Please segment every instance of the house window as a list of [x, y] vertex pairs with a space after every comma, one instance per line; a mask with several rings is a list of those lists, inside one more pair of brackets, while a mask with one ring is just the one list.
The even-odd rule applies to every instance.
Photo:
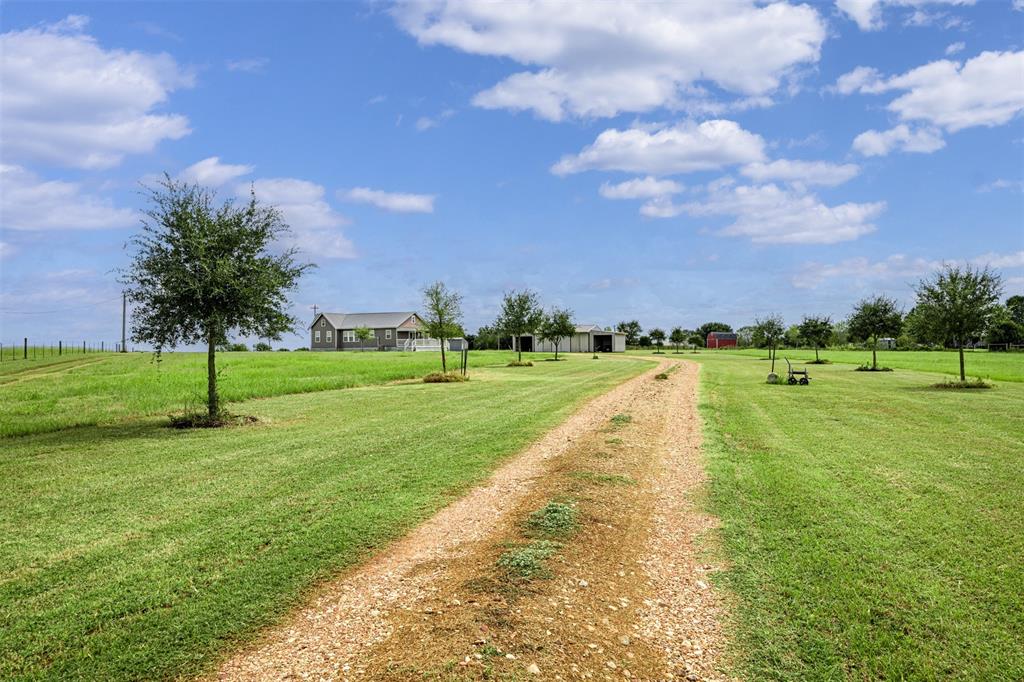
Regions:
[[326, 333], [326, 341], [328, 342], [332, 342], [333, 338], [331, 330], [327, 330]]
[[321, 339], [321, 334], [320, 330], [315, 330], [314, 333], [314, 342], [319, 343]]
[[343, 342], [350, 343], [356, 341], [354, 330], [343, 330]]
[[387, 339], [391, 339], [392, 337], [392, 330], [390, 329], [386, 329], [385, 332], [385, 338]]

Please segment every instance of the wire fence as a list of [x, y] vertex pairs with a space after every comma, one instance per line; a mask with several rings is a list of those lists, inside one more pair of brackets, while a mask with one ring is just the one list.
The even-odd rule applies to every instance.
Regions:
[[[69, 356], [77, 356], [89, 354], [110, 353], [121, 352], [121, 343], [117, 341], [71, 341], [59, 340], [49, 343], [39, 343], [26, 337], [19, 341], [9, 342], [0, 342], [0, 362], [21, 362]], [[130, 344], [126, 350], [132, 351]]]

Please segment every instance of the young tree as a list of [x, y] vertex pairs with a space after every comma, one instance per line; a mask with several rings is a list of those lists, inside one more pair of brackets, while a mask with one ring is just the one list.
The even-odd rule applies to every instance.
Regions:
[[983, 333], [998, 305], [1002, 292], [1002, 284], [1000, 276], [988, 267], [980, 269], [947, 265], [927, 279], [920, 282], [916, 288], [918, 316], [927, 335], [937, 342], [954, 344], [959, 349], [960, 380], [965, 382], [964, 344]]
[[638, 339], [638, 344], [640, 347], [645, 349], [651, 346], [652, 341], [649, 335], [641, 335]]
[[365, 343], [376, 336], [375, 335], [374, 331], [367, 327], [363, 326], [355, 329], [354, 332], [355, 336], [360, 342], [360, 347], [365, 349]]
[[639, 344], [640, 336], [642, 332], [642, 328], [640, 324], [636, 319], [631, 321], [621, 321], [616, 327], [616, 331], [626, 334], [626, 344], [635, 346]]
[[512, 291], [505, 294], [502, 305], [502, 309], [495, 324], [505, 335], [512, 336], [514, 345], [518, 352], [518, 360], [522, 361], [522, 353], [520, 339], [522, 335], [536, 332], [544, 317], [537, 295], [528, 289], [521, 292]]
[[447, 373], [445, 347], [447, 340], [457, 337], [462, 333], [461, 322], [462, 318], [461, 295], [454, 291], [449, 291], [443, 282], [437, 281], [423, 288], [423, 314], [424, 330], [428, 337], [439, 339], [441, 347], [442, 372]]
[[779, 314], [771, 315], [766, 318], [755, 318], [753, 337], [768, 349], [771, 362], [771, 372], [774, 373], [776, 351], [779, 340], [783, 337], [785, 330], [783, 318]]
[[651, 339], [658, 350], [655, 352], [660, 353], [663, 346], [666, 336], [665, 331], [659, 328], [653, 328], [649, 333]]
[[815, 361], [820, 363], [819, 348], [826, 346], [832, 334], [832, 325], [831, 318], [826, 316], [805, 316], [799, 326], [799, 337], [806, 343], [814, 347], [815, 353]]
[[572, 319], [573, 313], [567, 309], [552, 308], [550, 312], [543, 318], [538, 330], [538, 335], [541, 340], [551, 342], [555, 349], [555, 359], [558, 360], [558, 347], [562, 339], [572, 337], [576, 331], [575, 324]]
[[695, 353], [697, 348], [704, 347], [706, 343], [706, 336], [701, 336], [698, 332], [693, 332], [688, 336], [688, 341], [694, 348]]
[[671, 330], [669, 340], [675, 347], [675, 353], [678, 354], [680, 345], [686, 341], [686, 336], [684, 331], [680, 327], [676, 327]]
[[870, 341], [872, 345], [872, 369], [877, 370], [877, 343], [878, 339], [886, 336], [895, 337], [899, 335], [902, 327], [903, 316], [897, 305], [896, 301], [883, 295], [861, 300], [855, 307], [853, 313], [848, 321], [848, 333], [851, 339], [858, 341]]
[[249, 200], [238, 206], [232, 199], [216, 205], [214, 192], [176, 180], [167, 175], [156, 187], [148, 188], [149, 208], [144, 212], [142, 230], [128, 242], [135, 249], [130, 266], [121, 273], [128, 299], [133, 303], [132, 340], [154, 345], [158, 359], [163, 350], [181, 344], [204, 343], [207, 347], [207, 411], [210, 422], [218, 421], [222, 412], [217, 388], [216, 345], [232, 333], [278, 340], [282, 333], [293, 330], [298, 321], [287, 313], [287, 293], [295, 288], [301, 275], [313, 265], [296, 263], [296, 249], [274, 250], [275, 242], [290, 231], [276, 208], [260, 204], [251, 191]]

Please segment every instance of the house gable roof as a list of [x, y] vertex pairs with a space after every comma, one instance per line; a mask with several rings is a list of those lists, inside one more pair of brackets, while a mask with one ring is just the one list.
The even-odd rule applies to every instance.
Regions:
[[415, 312], [385, 312], [363, 313], [325, 313], [318, 314], [311, 326], [315, 326], [320, 317], [324, 317], [336, 330], [349, 329], [355, 329], [361, 327], [367, 327], [372, 329], [389, 328], [397, 328], [407, 321], [412, 317], [418, 318]]

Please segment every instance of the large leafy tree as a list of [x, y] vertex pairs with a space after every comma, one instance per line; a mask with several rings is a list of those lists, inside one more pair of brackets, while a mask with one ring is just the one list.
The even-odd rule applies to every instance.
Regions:
[[758, 345], [763, 345], [768, 349], [771, 362], [771, 372], [774, 373], [775, 362], [777, 346], [780, 340], [784, 335], [786, 330], [783, 319], [780, 315], [774, 314], [764, 318], [755, 318], [753, 337]]
[[276, 250], [276, 242], [290, 231], [277, 208], [261, 204], [252, 192], [246, 202], [237, 205], [232, 199], [219, 204], [212, 191], [166, 177], [147, 191], [149, 206], [143, 214], [142, 230], [128, 242], [134, 250], [130, 266], [121, 273], [128, 299], [133, 303], [132, 338], [137, 342], [153, 344], [158, 358], [164, 349], [183, 344], [203, 343], [207, 348], [207, 413], [212, 423], [222, 414], [217, 387], [216, 347], [234, 333], [278, 340], [284, 332], [293, 331], [298, 321], [286, 312], [288, 292], [295, 288], [302, 273], [314, 266], [296, 262], [296, 249]]
[[973, 338], [977, 338], [984, 332], [997, 308], [1002, 292], [1002, 284], [1000, 276], [988, 267], [977, 269], [971, 267], [947, 265], [927, 279], [921, 281], [916, 288], [917, 300], [916, 310], [925, 333], [936, 342], [953, 345], [959, 349], [960, 380], [965, 381], [964, 345]]
[[640, 324], [637, 320], [619, 322], [616, 326], [616, 331], [626, 334], [626, 345], [638, 345], [640, 336], [643, 330]]
[[520, 337], [537, 331], [543, 320], [544, 314], [539, 302], [538, 296], [530, 290], [512, 291], [505, 294], [502, 305], [502, 309], [495, 324], [504, 334], [513, 338], [514, 346], [518, 352], [518, 360], [522, 360]]
[[832, 334], [832, 323], [831, 318], [824, 316], [805, 316], [798, 327], [799, 338], [804, 342], [814, 347], [816, 361], [820, 361], [819, 353], [819, 349], [827, 344]]
[[462, 296], [457, 292], [449, 290], [443, 282], [437, 281], [423, 288], [423, 313], [424, 331], [428, 337], [439, 339], [443, 372], [447, 373], [445, 345], [448, 340], [460, 336], [462, 332]]
[[848, 321], [848, 334], [852, 340], [870, 342], [872, 347], [872, 370], [877, 369], [877, 343], [879, 338], [899, 336], [902, 328], [903, 316], [895, 300], [883, 295], [864, 299], [856, 305], [852, 314]]
[[694, 331], [706, 340], [709, 333], [717, 331], [720, 332], [731, 332], [733, 331], [731, 326], [725, 323], [717, 322], [706, 322], [699, 327]]
[[686, 335], [683, 329], [679, 327], [676, 327], [671, 330], [669, 337], [669, 341], [675, 346], [675, 353], [679, 354], [679, 348], [686, 340]]
[[551, 342], [555, 349], [555, 359], [558, 360], [558, 348], [562, 339], [572, 337], [576, 330], [572, 311], [567, 309], [552, 308], [550, 312], [544, 316], [538, 330], [538, 335], [541, 340]]
[[649, 333], [651, 339], [658, 350], [656, 352], [660, 353], [666, 337], [665, 331], [659, 328], [653, 328]]
[[1014, 319], [1008, 307], [1004, 306], [998, 306], [989, 322], [985, 335], [990, 351], [1008, 350], [1010, 345], [1021, 344], [1024, 340], [1024, 325], [1018, 324]]
[[1020, 325], [1024, 326], [1024, 296], [1018, 295], [1014, 295], [1006, 299], [1005, 305], [1009, 312], [1014, 322]]

